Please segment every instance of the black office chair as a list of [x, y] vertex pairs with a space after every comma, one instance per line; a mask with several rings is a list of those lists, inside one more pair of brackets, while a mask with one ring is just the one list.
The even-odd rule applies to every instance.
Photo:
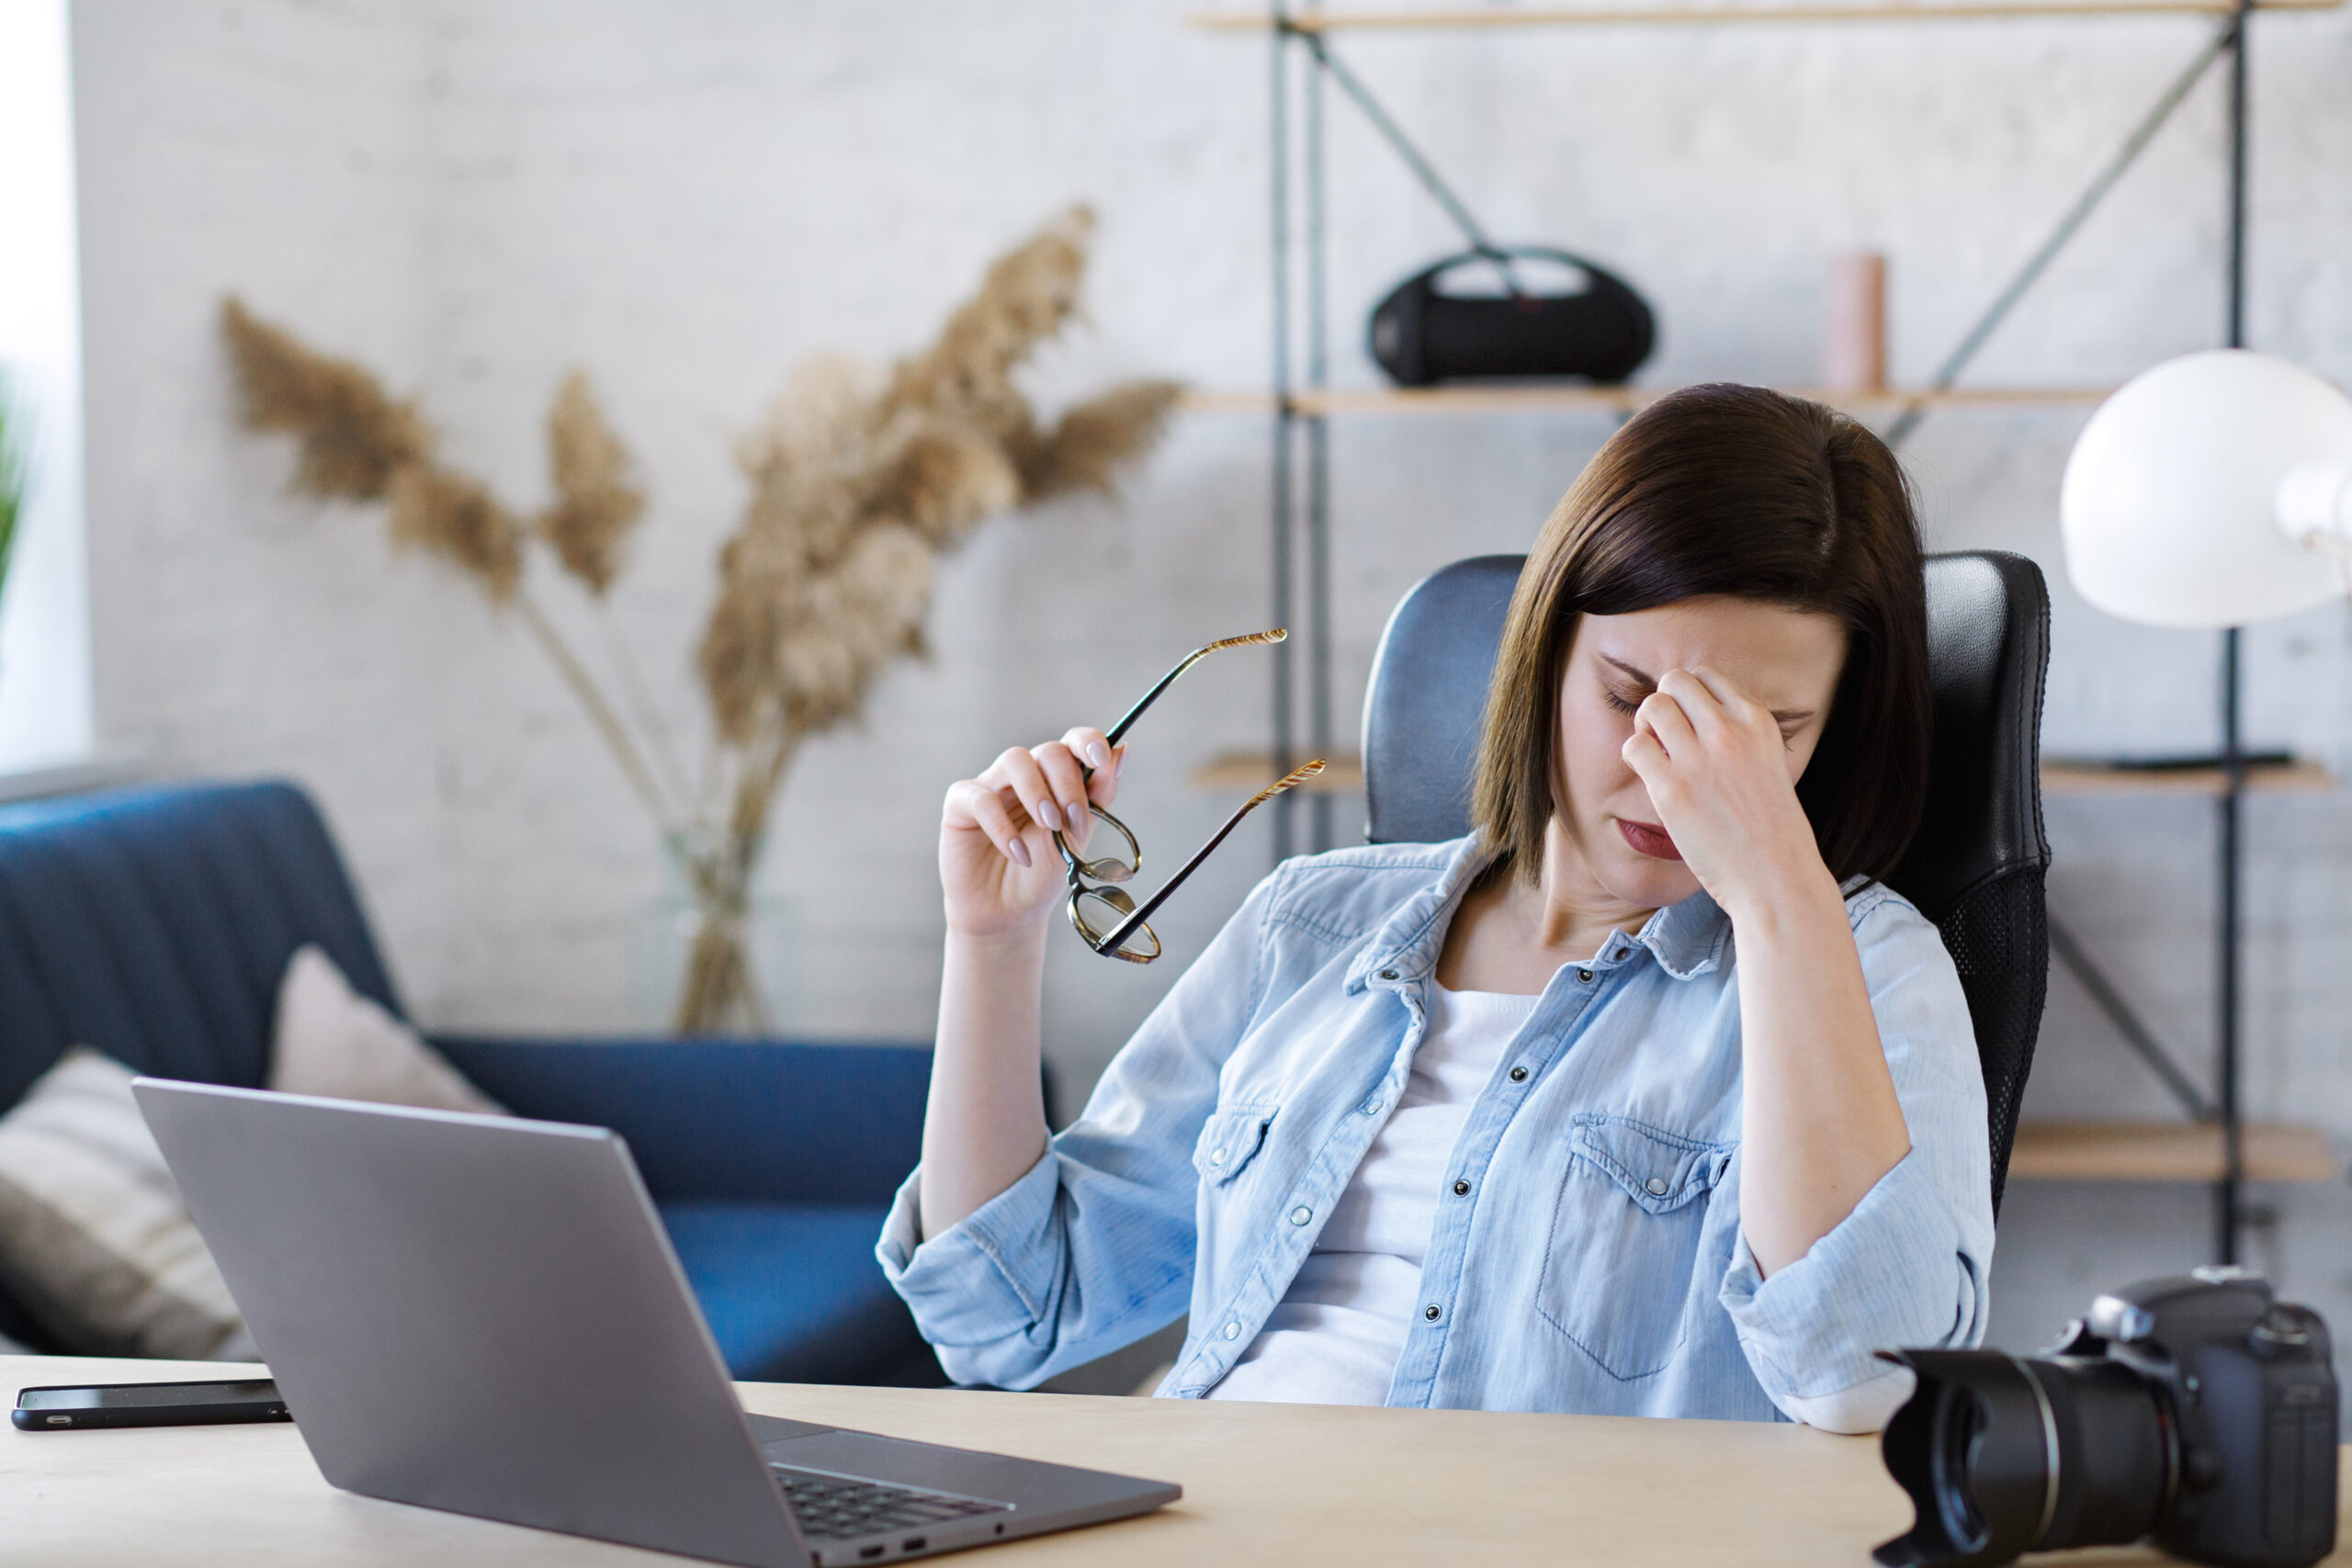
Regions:
[[[2041, 570], [2029, 559], [1997, 551], [1932, 556], [1926, 566], [1934, 724], [1928, 806], [1917, 838], [1890, 882], [1937, 925], [1958, 969], [1972, 1014], [1989, 1105], [1994, 1207], [1997, 1210], [2044, 1001], [2049, 961], [2043, 878], [2051, 856], [2041, 820], [2038, 744], [2048, 648], [2048, 596]], [[1427, 577], [1400, 601], [1380, 640], [1366, 700], [1363, 739], [1370, 842], [1439, 841], [1468, 831], [1470, 774], [1505, 615], [1524, 558], [1495, 555], [1459, 561]]]

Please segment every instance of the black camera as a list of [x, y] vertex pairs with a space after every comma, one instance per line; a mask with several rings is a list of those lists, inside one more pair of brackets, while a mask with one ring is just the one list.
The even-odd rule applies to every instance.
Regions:
[[1917, 1506], [1915, 1528], [1874, 1551], [1885, 1566], [2007, 1563], [2024, 1551], [2153, 1540], [2165, 1551], [2192, 1562], [2254, 1568], [2302, 1568], [2334, 1550], [2336, 1520], [2338, 1395], [2326, 1325], [2311, 1308], [2276, 1302], [2267, 1280], [2244, 1269], [2199, 1269], [2190, 1277], [2154, 1280], [2098, 1299], [2044, 1358], [2021, 1359], [1996, 1352], [1918, 1349], [1879, 1353], [1917, 1374], [1917, 1389], [1883, 1433], [1884, 1462]]

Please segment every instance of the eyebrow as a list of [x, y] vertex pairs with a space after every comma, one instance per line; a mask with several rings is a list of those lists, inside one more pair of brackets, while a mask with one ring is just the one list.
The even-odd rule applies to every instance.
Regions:
[[[1601, 660], [1640, 684], [1655, 692], [1656, 682], [1653, 676], [1633, 665], [1609, 655], [1600, 654]], [[1814, 716], [1814, 709], [1772, 709], [1772, 714], [1778, 723], [1788, 724], [1802, 722]]]

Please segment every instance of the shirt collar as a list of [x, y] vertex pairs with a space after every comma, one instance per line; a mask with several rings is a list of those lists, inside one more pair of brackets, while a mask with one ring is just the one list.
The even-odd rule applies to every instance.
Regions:
[[[1349, 970], [1345, 987], [1351, 995], [1375, 984], [1389, 989], [1419, 985], [1434, 970], [1453, 910], [1492, 858], [1474, 834], [1451, 843], [1451, 853], [1437, 880], [1408, 899], [1382, 923]], [[1718, 968], [1731, 933], [1730, 920], [1704, 890], [1655, 913], [1633, 939], [1613, 931], [1594, 962], [1610, 966], [1623, 961], [1636, 946], [1647, 948], [1668, 976], [1686, 981]]]
[[1476, 833], [1451, 842], [1449, 857], [1437, 880], [1407, 900], [1379, 926], [1349, 971], [1345, 987], [1351, 994], [1376, 982], [1385, 988], [1419, 984], [1434, 969], [1453, 909], [1493, 857], [1480, 846]]
[[[1688, 980], [1718, 968], [1731, 932], [1731, 922], [1710, 895], [1702, 890], [1676, 904], [1656, 911], [1634, 942], [1648, 948], [1662, 967], [1673, 979]], [[1624, 941], [1622, 932], [1612, 936], [1611, 947]]]

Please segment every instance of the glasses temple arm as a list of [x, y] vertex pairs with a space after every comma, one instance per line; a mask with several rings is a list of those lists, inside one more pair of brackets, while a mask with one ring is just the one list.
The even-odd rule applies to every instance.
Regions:
[[1105, 734], [1107, 743], [1115, 747], [1129, 728], [1168, 688], [1194, 664], [1210, 653], [1232, 647], [1277, 642], [1286, 639], [1286, 629], [1278, 627], [1269, 631], [1220, 639], [1192, 651], [1176, 664], [1117, 720]]
[[1310, 761], [1263, 790], [1240, 806], [1210, 838], [1148, 900], [1122, 920], [1097, 943], [1090, 943], [1098, 953], [1114, 954], [1128, 940], [1256, 807], [1324, 771], [1325, 762], [1319, 759]]

